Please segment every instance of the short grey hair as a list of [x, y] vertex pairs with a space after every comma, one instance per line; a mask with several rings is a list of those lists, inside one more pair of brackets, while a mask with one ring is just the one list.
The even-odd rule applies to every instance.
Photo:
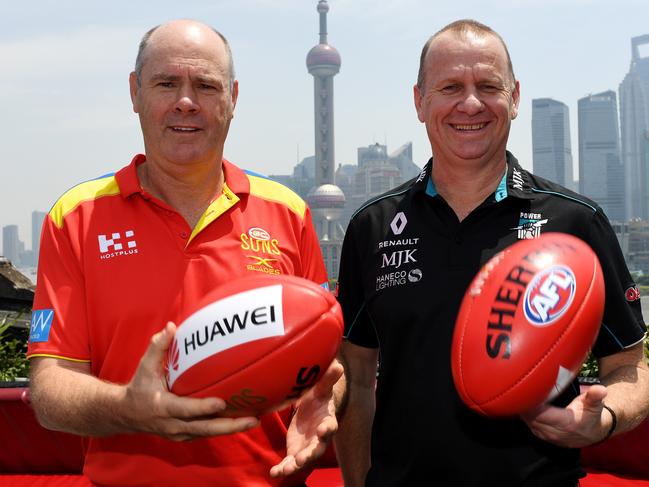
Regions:
[[[145, 60], [145, 52], [152, 34], [163, 24], [160, 24], [152, 28], [144, 34], [139, 44], [135, 65], [135, 73], [138, 86], [140, 86], [141, 80], [141, 74]], [[235, 76], [235, 69], [231, 49], [228, 41], [222, 33], [210, 26], [209, 26], [211, 30], [217, 34], [223, 42], [225, 47], [228, 58], [229, 82], [229, 88], [231, 92]]]
[[424, 45], [420, 57], [419, 70], [417, 80], [417, 85], [422, 92], [424, 90], [425, 76], [425, 62], [430, 46], [434, 40], [442, 34], [449, 31], [461, 36], [465, 35], [469, 32], [484, 35], [491, 35], [497, 38], [500, 42], [505, 50], [508, 69], [513, 84], [515, 85], [516, 80], [510, 55], [504, 40], [498, 33], [488, 26], [472, 19], [461, 19], [447, 25], [430, 37]]

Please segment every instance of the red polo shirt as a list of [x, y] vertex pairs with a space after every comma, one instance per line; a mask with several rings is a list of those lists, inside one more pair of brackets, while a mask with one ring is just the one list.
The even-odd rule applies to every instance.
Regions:
[[[214, 199], [193, 230], [172, 207], [148, 194], [139, 184], [135, 167], [146, 159], [140, 155], [118, 173], [80, 184], [61, 196], [44, 222], [28, 357], [45, 356], [90, 363], [93, 374], [104, 380], [124, 384], [130, 380], [152, 336], [170, 320], [175, 322], [194, 309], [198, 300], [216, 286], [254, 272], [297, 275], [324, 285], [327, 278], [308, 207], [295, 193], [275, 182], [243, 171], [223, 160], [225, 182], [222, 194]], [[292, 479], [283, 483], [268, 477], [269, 468], [284, 456], [286, 427], [278, 414], [264, 415], [260, 426], [245, 433], [177, 444], [153, 435], [123, 435], [90, 439], [83, 472], [95, 483], [110, 485], [196, 485], [225, 486], [292, 485], [304, 479]]]

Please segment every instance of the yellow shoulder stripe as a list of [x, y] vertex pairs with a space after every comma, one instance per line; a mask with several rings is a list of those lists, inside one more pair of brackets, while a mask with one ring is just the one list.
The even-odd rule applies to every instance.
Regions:
[[279, 183], [269, 179], [247, 174], [250, 184], [250, 193], [258, 197], [271, 201], [277, 202], [286, 206], [292, 211], [304, 219], [306, 208], [306, 204], [303, 199], [290, 189]]
[[82, 183], [68, 190], [54, 205], [49, 214], [57, 227], [62, 228], [65, 216], [75, 209], [78, 205], [86, 201], [97, 199], [104, 196], [115, 195], [120, 193], [120, 189], [113, 174], [109, 176], [93, 180]]

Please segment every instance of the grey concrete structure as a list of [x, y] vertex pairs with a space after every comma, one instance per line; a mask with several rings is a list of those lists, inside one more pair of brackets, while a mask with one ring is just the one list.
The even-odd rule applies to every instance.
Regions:
[[313, 217], [329, 278], [335, 278], [338, 273], [338, 261], [345, 231], [338, 222], [345, 204], [345, 194], [335, 185], [334, 170], [336, 165], [334, 131], [334, 101], [333, 78], [340, 70], [341, 59], [337, 50], [328, 44], [327, 35], [327, 15], [329, 8], [326, 0], [319, 0], [317, 7], [319, 15], [319, 43], [309, 51], [306, 62], [309, 73], [314, 77], [314, 114], [315, 156], [314, 171], [315, 185], [309, 192], [306, 199], [313, 211]]
[[3, 227], [3, 256], [10, 261], [13, 265], [18, 266], [20, 265], [20, 255], [24, 250], [24, 246], [19, 238], [18, 229], [18, 225], [8, 225]]
[[632, 55], [630, 69], [619, 87], [622, 161], [625, 167], [626, 199], [626, 214], [627, 218], [649, 219], [649, 160], [647, 156], [647, 140], [649, 129], [649, 56], [641, 56], [639, 47], [649, 45], [649, 34], [632, 38], [631, 43]]
[[576, 189], [573, 177], [573, 170], [568, 107], [564, 103], [548, 98], [541, 98], [532, 100], [532, 132], [533, 154], [533, 172], [537, 175], [545, 178], [571, 189]]
[[341, 59], [337, 50], [328, 44], [327, 37], [327, 14], [329, 7], [326, 0], [319, 0], [317, 7], [320, 28], [319, 37], [319, 43], [309, 51], [306, 62], [309, 73], [314, 77], [314, 122], [315, 130], [316, 186], [334, 183], [335, 156], [334, 133], [334, 101], [333, 78], [340, 70]]
[[625, 221], [624, 182], [624, 168], [621, 163], [620, 152], [617, 101], [616, 92], [610, 91], [589, 95], [578, 100], [579, 152], [579, 192], [595, 201], [603, 208], [609, 219], [619, 222]]
[[41, 211], [33, 211], [31, 219], [32, 227], [32, 250], [34, 257], [34, 264], [37, 266], [40, 247], [40, 239], [42, 226], [44, 221], [47, 214]]

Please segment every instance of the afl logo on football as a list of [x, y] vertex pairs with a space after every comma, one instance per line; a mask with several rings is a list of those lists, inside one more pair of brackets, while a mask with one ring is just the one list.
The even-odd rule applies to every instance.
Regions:
[[252, 238], [261, 241], [266, 241], [270, 240], [270, 234], [265, 230], [259, 227], [253, 227], [248, 230], [248, 235]]
[[179, 366], [179, 352], [177, 340], [178, 339], [174, 338], [168, 351], [167, 369], [177, 371]]
[[527, 287], [524, 302], [524, 312], [527, 319], [532, 325], [540, 327], [548, 326], [560, 318], [569, 308], [574, 298], [576, 287], [576, 280], [573, 272], [569, 267], [562, 265], [556, 265], [537, 273]]

